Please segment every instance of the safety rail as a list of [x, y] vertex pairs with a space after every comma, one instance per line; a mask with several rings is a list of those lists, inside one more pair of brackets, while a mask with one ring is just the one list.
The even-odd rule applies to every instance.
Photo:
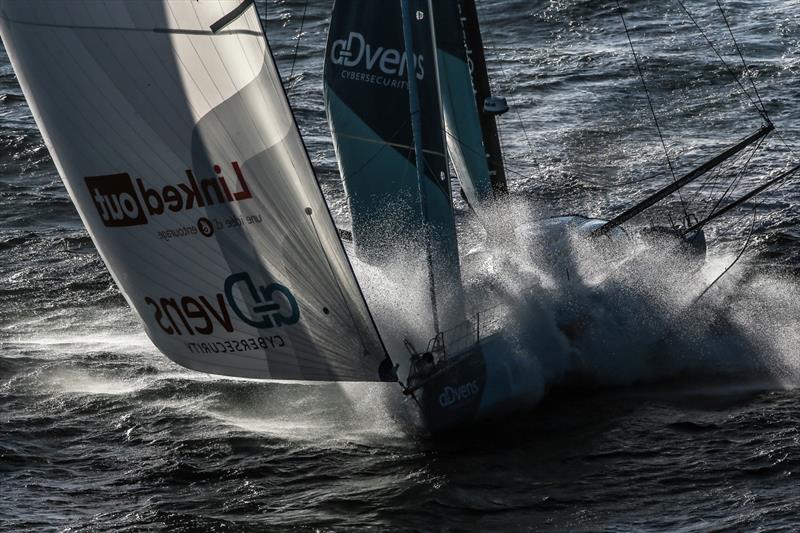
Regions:
[[467, 351], [476, 345], [482, 339], [499, 331], [505, 321], [506, 311], [507, 306], [500, 304], [472, 314], [469, 319], [457, 326], [441, 332], [429, 342], [427, 351], [437, 354], [443, 358], [454, 357]]

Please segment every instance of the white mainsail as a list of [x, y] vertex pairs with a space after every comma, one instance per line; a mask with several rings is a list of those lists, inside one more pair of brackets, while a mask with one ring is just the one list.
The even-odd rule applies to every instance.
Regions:
[[[335, 229], [301, 139], [255, 9], [238, 0], [153, 0], [134, 2], [89, 0], [24, 2], [7, 0], [1, 2], [0, 32], [24, 92], [59, 171], [83, 221], [125, 297], [143, 320], [147, 333], [159, 349], [178, 364], [204, 372], [252, 378], [377, 381], [385, 378], [388, 358]], [[215, 34], [209, 28], [237, 8], [241, 13]]]

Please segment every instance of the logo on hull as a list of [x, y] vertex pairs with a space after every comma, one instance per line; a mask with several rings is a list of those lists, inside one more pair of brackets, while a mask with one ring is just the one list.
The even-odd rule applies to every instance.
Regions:
[[480, 390], [476, 379], [472, 381], [456, 387], [445, 386], [443, 391], [438, 398], [439, 405], [442, 407], [449, 407], [453, 405], [467, 400], [479, 394]]

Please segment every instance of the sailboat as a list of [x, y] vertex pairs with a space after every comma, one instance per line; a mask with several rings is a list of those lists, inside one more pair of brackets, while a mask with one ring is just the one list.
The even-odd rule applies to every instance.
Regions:
[[[415, 397], [430, 428], [449, 429], [526, 408], [535, 396], [529, 388], [530, 362], [515, 356], [484, 311], [466, 311], [460, 290], [458, 244], [453, 226], [451, 180], [447, 177], [448, 157], [456, 173], [462, 198], [490, 236], [493, 232], [485, 210], [502, 201], [508, 193], [504, 161], [496, 119], [510, 109], [505, 98], [492, 94], [475, 0], [387, 2], [364, 0], [335, 0], [325, 56], [324, 87], [326, 109], [352, 218], [351, 236], [355, 255], [365, 261], [379, 263], [395, 252], [392, 246], [411, 235], [422, 235], [421, 244], [428, 247], [430, 306], [435, 333], [425, 351], [408, 345], [411, 361], [405, 392]], [[611, 240], [619, 262], [638, 252], [621, 226], [751, 147], [757, 148], [775, 128], [762, 104], [755, 107], [762, 119], [762, 127], [681, 175], [676, 175], [665, 149], [673, 181], [614, 216], [602, 219], [576, 215], [561, 215], [516, 228], [514, 243], [525, 245], [525, 236], [555, 242], [574, 236], [602, 245]], [[640, 237], [656, 246], [668, 246], [692, 262], [706, 260], [705, 224], [800, 170], [797, 165], [720, 209], [718, 205], [701, 221], [687, 213], [682, 223], [647, 228]], [[622, 7], [617, 5], [638, 69], [639, 61], [624, 18]], [[562, 332], [571, 338], [580, 324], [561, 324]]]
[[[333, 8], [325, 68], [326, 107], [352, 217], [352, 252], [359, 261], [380, 265], [392, 252], [391, 243], [401, 238], [423, 265], [429, 310], [426, 346], [407, 340], [405, 352], [389, 353], [316, 178], [253, 0], [119, 2], [88, 0], [42, 4], [1, 0], [0, 34], [27, 100], [73, 203], [118, 287], [157, 348], [175, 363], [200, 372], [253, 379], [400, 383], [402, 391], [417, 404], [431, 433], [443, 432], [530, 407], [535, 400], [526, 378], [532, 362], [514, 355], [501, 336], [502, 324], [483, 313], [467, 311], [461, 280], [448, 158], [452, 159], [466, 201], [476, 213], [507, 191], [495, 117], [509, 109], [505, 100], [490, 94], [474, 1], [401, 0], [388, 2], [338, 0]], [[620, 220], [588, 223], [587, 233], [608, 234]]]

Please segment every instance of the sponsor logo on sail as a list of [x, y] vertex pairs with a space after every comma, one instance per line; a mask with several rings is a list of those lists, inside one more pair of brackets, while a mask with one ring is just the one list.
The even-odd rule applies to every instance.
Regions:
[[[256, 286], [248, 273], [237, 273], [228, 277], [225, 282], [225, 297], [234, 312], [242, 321], [251, 326], [261, 329], [266, 329], [295, 324], [300, 319], [300, 313], [296, 300], [288, 288], [278, 283]], [[239, 304], [234, 296], [234, 290], [238, 290], [245, 298], [254, 302], [250, 308]]]
[[161, 297], [161, 298], [146, 296], [143, 301], [152, 309], [154, 321], [165, 334], [178, 336], [211, 335], [222, 330], [231, 334], [234, 330], [234, 317], [257, 329], [269, 329], [296, 324], [300, 318], [300, 310], [296, 299], [288, 288], [278, 283], [257, 284], [247, 272], [241, 272], [230, 275], [225, 279], [223, 290], [210, 298], [203, 295], [193, 296]]
[[471, 381], [456, 387], [446, 386], [438, 398], [439, 405], [442, 407], [448, 407], [467, 400], [481, 392], [476, 380]]
[[[330, 48], [330, 61], [335, 65], [345, 67], [340, 74], [343, 78], [396, 88], [405, 87], [405, 78], [407, 74], [407, 60], [405, 52], [394, 48], [388, 48], [368, 43], [364, 35], [358, 32], [351, 32], [346, 38], [333, 41]], [[424, 57], [420, 55], [414, 55], [414, 72], [418, 80], [423, 80], [425, 76]]]
[[252, 195], [239, 164], [235, 161], [230, 163], [236, 179], [231, 180], [222, 175], [222, 168], [218, 165], [213, 166], [217, 177], [197, 180], [191, 169], [186, 169], [186, 180], [162, 186], [152, 187], [141, 178], [133, 180], [128, 173], [86, 177], [85, 183], [103, 224], [108, 227], [121, 227], [143, 225], [147, 224], [150, 218], [170, 212], [174, 213], [221, 204], [232, 203], [250, 199]]
[[197, 221], [197, 228], [200, 234], [206, 237], [211, 237], [214, 233], [214, 225], [208, 218], [202, 217]]

